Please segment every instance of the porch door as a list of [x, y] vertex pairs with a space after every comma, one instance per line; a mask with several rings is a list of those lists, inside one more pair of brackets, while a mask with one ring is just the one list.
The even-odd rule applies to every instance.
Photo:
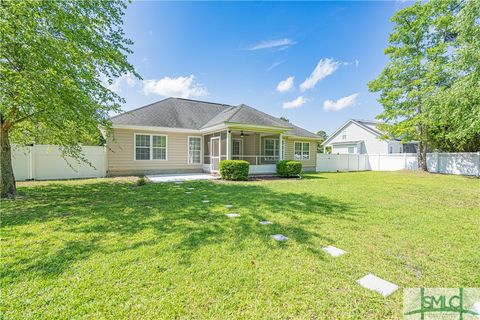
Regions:
[[232, 159], [235, 160], [241, 160], [243, 157], [243, 141], [240, 139], [233, 139], [232, 144]]
[[210, 141], [211, 147], [210, 149], [211, 171], [215, 171], [217, 172], [219, 171], [220, 153], [220, 137], [212, 137]]

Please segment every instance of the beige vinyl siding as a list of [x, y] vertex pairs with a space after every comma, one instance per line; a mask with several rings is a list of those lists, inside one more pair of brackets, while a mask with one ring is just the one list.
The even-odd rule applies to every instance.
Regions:
[[306, 171], [315, 171], [316, 169], [316, 146], [317, 142], [312, 140], [306, 140], [301, 138], [290, 137], [286, 138], [285, 137], [286, 143], [286, 156], [287, 160], [295, 160], [294, 157], [294, 142], [309, 142], [310, 144], [310, 159], [308, 160], [301, 160], [299, 161], [303, 163], [303, 170]]
[[[201, 136], [193, 134], [140, 130], [114, 129], [112, 134], [107, 139], [107, 169], [109, 175], [120, 175], [158, 173], [195, 172], [202, 172], [202, 164], [198, 164], [192, 165], [188, 164], [188, 136]], [[167, 135], [167, 160], [134, 160], [134, 144], [135, 134]]]

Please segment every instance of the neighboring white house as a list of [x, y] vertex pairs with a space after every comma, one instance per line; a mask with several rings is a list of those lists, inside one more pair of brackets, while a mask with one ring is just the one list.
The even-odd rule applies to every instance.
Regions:
[[383, 134], [377, 129], [377, 125], [381, 122], [351, 119], [350, 119], [332, 134], [323, 144], [324, 148], [331, 147], [331, 154], [367, 154], [390, 153], [415, 153], [417, 149], [417, 143], [403, 143], [399, 140], [381, 140], [380, 137]]

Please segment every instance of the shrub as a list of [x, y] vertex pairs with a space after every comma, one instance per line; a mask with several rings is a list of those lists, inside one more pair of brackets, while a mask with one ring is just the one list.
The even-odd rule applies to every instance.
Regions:
[[277, 174], [282, 177], [284, 177], [299, 176], [302, 171], [302, 163], [298, 161], [287, 160], [277, 161], [276, 168]]
[[141, 176], [137, 179], [136, 184], [138, 186], [142, 186], [146, 184], [147, 182], [145, 177], [143, 176]]
[[220, 162], [219, 167], [221, 178], [227, 180], [248, 180], [249, 164], [247, 161], [241, 160], [224, 160]]

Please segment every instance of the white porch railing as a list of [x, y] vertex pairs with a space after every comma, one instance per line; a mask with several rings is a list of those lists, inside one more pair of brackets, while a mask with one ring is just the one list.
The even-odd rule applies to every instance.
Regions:
[[[252, 165], [277, 164], [276, 163], [280, 160], [280, 156], [262, 155], [232, 155], [231, 159], [234, 160], [243, 160], [247, 161]], [[204, 156], [205, 163], [210, 163], [210, 158], [209, 154]], [[221, 155], [219, 159], [224, 160], [226, 159], [226, 155]]]

